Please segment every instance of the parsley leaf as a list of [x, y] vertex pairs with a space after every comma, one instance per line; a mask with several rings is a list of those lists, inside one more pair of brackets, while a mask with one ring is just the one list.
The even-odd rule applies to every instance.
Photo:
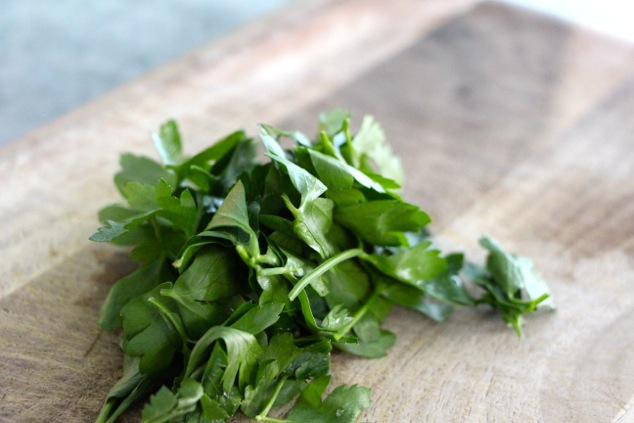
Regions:
[[202, 397], [204, 392], [202, 387], [197, 381], [190, 379], [186, 379], [181, 385], [175, 394], [164, 386], [150, 399], [150, 403], [144, 408], [142, 418], [144, 423], [162, 423], [172, 421], [176, 418], [182, 417], [196, 410], [197, 403]]
[[[99, 313], [99, 324], [106, 330], [123, 329], [124, 374], [108, 394], [96, 423], [112, 423], [134, 403], [153, 394], [143, 411], [143, 422], [196, 423], [225, 422], [240, 411], [258, 421], [281, 423], [317, 422], [328, 423], [354, 422], [370, 403], [370, 389], [354, 385], [337, 387], [322, 401], [330, 380], [332, 348], [368, 358], [384, 357], [397, 338], [381, 326], [394, 305], [405, 306], [439, 322], [448, 318], [454, 307], [487, 304], [498, 310], [504, 320], [521, 334], [522, 316], [552, 303], [545, 282], [537, 275], [530, 260], [510, 254], [488, 236], [480, 241], [489, 252], [485, 267], [467, 262], [461, 253], [443, 254], [434, 246], [427, 227], [431, 218], [417, 206], [406, 202], [395, 192], [403, 183], [403, 172], [375, 119], [365, 117], [357, 134], [350, 133], [350, 114], [342, 109], [321, 115], [317, 136], [312, 140], [301, 133], [260, 125], [260, 136], [268, 161], [258, 164], [254, 140], [237, 130], [195, 155], [185, 156], [179, 128], [174, 121], [167, 121], [152, 137], [163, 164], [142, 156], [124, 154], [114, 182], [124, 201], [104, 208], [98, 213], [102, 225], [90, 239], [130, 247], [130, 257], [141, 262], [139, 268], [113, 285]], [[268, 417], [271, 409], [297, 399], [285, 420]], [[286, 136], [296, 145], [285, 149], [280, 141]]]
[[173, 120], [169, 120], [161, 126], [158, 134], [156, 133], [152, 134], [152, 138], [155, 146], [163, 162], [167, 165], [174, 165], [178, 164], [183, 160], [182, 153], [181, 137], [176, 122]]
[[105, 330], [111, 331], [117, 329], [122, 326], [121, 310], [127, 303], [149, 291], [159, 284], [162, 281], [165, 274], [163, 270], [166, 265], [160, 261], [156, 261], [147, 265], [141, 266], [132, 273], [124, 277], [114, 284], [101, 307], [99, 315], [99, 322], [101, 327]]
[[396, 200], [380, 200], [342, 206], [335, 210], [334, 217], [337, 222], [357, 234], [363, 241], [380, 246], [390, 246], [407, 245], [405, 232], [417, 232], [431, 221], [428, 215], [416, 206]]
[[170, 283], [164, 283], [145, 294], [133, 300], [124, 307], [121, 312], [125, 337], [124, 351], [131, 356], [140, 358], [139, 367], [140, 373], [155, 373], [166, 369], [172, 362], [175, 353], [181, 346], [183, 342], [183, 334], [178, 332], [180, 327], [173, 302], [160, 296], [160, 290], [172, 287]]
[[503, 247], [490, 237], [483, 237], [480, 242], [483, 247], [489, 251], [486, 265], [486, 269], [478, 269], [474, 271], [472, 266], [471, 272], [474, 276], [473, 283], [485, 289], [486, 293], [476, 302], [488, 304], [500, 312], [505, 322], [514, 327], [520, 337], [522, 333], [522, 315], [536, 311], [539, 306], [554, 309], [554, 304], [544, 280], [535, 272], [532, 261], [527, 258], [517, 256], [507, 252]]
[[334, 389], [326, 398], [323, 402], [318, 401], [319, 394], [324, 388], [322, 380], [318, 379], [312, 382], [319, 385], [311, 389], [307, 388], [308, 393], [302, 395], [290, 412], [287, 421], [290, 423], [301, 423], [305, 422], [318, 423], [346, 423], [355, 422], [361, 411], [370, 405], [370, 389], [354, 385], [350, 387], [340, 386]]

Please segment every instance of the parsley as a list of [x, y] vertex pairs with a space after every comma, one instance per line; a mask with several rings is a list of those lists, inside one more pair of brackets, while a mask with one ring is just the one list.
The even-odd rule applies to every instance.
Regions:
[[[124, 154], [114, 181], [124, 201], [104, 208], [98, 215], [103, 224], [90, 239], [131, 247], [130, 256], [141, 263], [137, 270], [114, 284], [98, 315], [103, 330], [123, 330], [124, 375], [109, 392], [97, 422], [113, 422], [135, 402], [150, 397], [141, 415], [144, 422], [223, 422], [240, 412], [258, 421], [276, 423], [313, 422], [336, 423], [353, 422], [370, 403], [370, 389], [354, 385], [336, 387], [324, 398], [330, 379], [330, 354], [333, 348], [369, 358], [385, 357], [396, 336], [380, 326], [394, 305], [406, 306], [440, 322], [447, 318], [455, 306], [490, 305], [521, 335], [522, 316], [544, 306], [553, 307], [545, 282], [536, 274], [530, 260], [509, 253], [490, 237], [480, 241], [489, 254], [485, 267], [466, 262], [461, 253], [443, 254], [435, 247], [426, 227], [431, 221], [426, 212], [399, 197], [404, 175], [377, 122], [366, 116], [357, 134], [351, 135], [348, 112], [337, 110], [320, 116], [319, 133], [313, 141], [298, 131], [288, 132], [262, 124], [259, 134], [269, 160], [258, 162], [254, 141], [239, 130], [192, 157], [185, 156], [177, 123], [167, 121], [152, 138], [163, 164], [146, 157]], [[285, 420], [269, 416], [270, 410], [297, 399]], [[289, 138], [297, 144], [291, 149], [282, 148], [281, 138]]]

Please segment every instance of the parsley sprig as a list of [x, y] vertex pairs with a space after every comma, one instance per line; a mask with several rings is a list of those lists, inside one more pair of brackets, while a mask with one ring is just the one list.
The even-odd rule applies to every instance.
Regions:
[[[163, 162], [125, 153], [114, 181], [125, 202], [105, 207], [98, 215], [103, 224], [90, 239], [131, 247], [130, 256], [141, 263], [137, 270], [114, 284], [100, 311], [99, 322], [104, 331], [123, 329], [124, 375], [110, 390], [97, 422], [113, 422], [135, 402], [151, 396], [142, 413], [143, 422], [224, 422], [239, 411], [257, 421], [275, 423], [310, 422], [352, 423], [370, 403], [370, 389], [357, 386], [339, 386], [323, 398], [330, 381], [330, 354], [333, 348], [366, 357], [381, 358], [395, 342], [395, 335], [380, 326], [394, 304], [407, 307], [438, 321], [445, 320], [455, 306], [491, 305], [521, 336], [521, 316], [552, 303], [546, 284], [534, 271], [530, 260], [509, 254], [494, 240], [485, 236], [480, 243], [490, 252], [485, 267], [467, 263], [461, 253], [442, 254], [435, 246], [426, 228], [431, 218], [418, 207], [403, 200], [398, 193], [403, 177], [402, 167], [386, 143], [380, 126], [370, 117], [365, 117], [357, 134], [351, 135], [348, 112], [337, 110], [321, 116], [318, 136], [311, 140], [303, 134], [261, 125], [259, 133], [268, 161], [258, 162], [255, 142], [242, 131], [234, 132], [196, 155], [186, 158], [176, 122], [166, 122], [152, 138]], [[298, 398], [285, 419], [270, 417], [270, 410]], [[287, 150], [279, 142], [288, 137], [296, 144]]]

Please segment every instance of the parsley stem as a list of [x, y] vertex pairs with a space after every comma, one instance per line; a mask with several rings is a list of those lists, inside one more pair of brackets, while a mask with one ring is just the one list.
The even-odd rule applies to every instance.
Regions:
[[274, 391], [271, 397], [265, 407], [258, 416], [255, 417], [256, 421], [275, 422], [283, 422], [283, 420], [272, 419], [266, 416], [270, 411], [274, 404], [288, 376], [284, 375], [280, 380], [276, 386]]
[[261, 416], [259, 415], [255, 417], [255, 419], [256, 421], [273, 423], [288, 423], [288, 420], [282, 419], [282, 420], [269, 417], [265, 416]]
[[262, 268], [260, 271], [260, 276], [268, 276], [281, 275], [289, 273], [289, 269], [285, 267], [272, 267], [270, 268]]
[[287, 207], [296, 218], [297, 218], [298, 215], [301, 215], [300, 210], [295, 207], [286, 193], [282, 193], [281, 197]]
[[106, 423], [111, 412], [115, 404], [114, 400], [110, 399], [104, 404], [104, 405], [95, 423]]
[[249, 267], [253, 267], [254, 263], [252, 258], [248, 251], [244, 246], [240, 244], [235, 247], [237, 252], [240, 257]]
[[306, 322], [307, 326], [312, 330], [318, 332], [322, 329], [318, 326], [312, 311], [312, 310], [308, 296], [305, 291], [302, 291], [298, 294], [301, 306], [301, 310]]
[[374, 303], [380, 296], [380, 289], [375, 289], [375, 290], [366, 303], [360, 308], [357, 311], [350, 322], [334, 334], [333, 337], [335, 340], [339, 340], [349, 332], [352, 328], [367, 312]]
[[163, 244], [160, 228], [158, 221], [155, 215], [153, 215], [150, 219], [151, 224], [155, 234], [157, 241], [158, 244], [162, 246]]
[[333, 256], [315, 268], [301, 279], [298, 282], [289, 293], [288, 298], [292, 301], [296, 299], [300, 292], [306, 288], [311, 282], [319, 277], [338, 264], [344, 261], [364, 254], [362, 249], [357, 248], [344, 251]]

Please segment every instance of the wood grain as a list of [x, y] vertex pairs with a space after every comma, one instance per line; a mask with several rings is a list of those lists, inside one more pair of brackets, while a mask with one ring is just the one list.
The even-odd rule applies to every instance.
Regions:
[[555, 315], [533, 316], [527, 329], [527, 338], [518, 342], [512, 333], [503, 333], [491, 315], [460, 311], [445, 325], [436, 325], [402, 309], [388, 321], [400, 341], [389, 357], [378, 362], [340, 357], [339, 381], [358, 381], [374, 388], [375, 407], [364, 416], [371, 421], [593, 422], [630, 421], [634, 388], [633, 319], [634, 295], [627, 291], [634, 281], [634, 209], [632, 180], [634, 164], [632, 125], [627, 116], [633, 112], [632, 47], [612, 45], [591, 35], [536, 15], [495, 5], [483, 5], [445, 25], [415, 45], [287, 123], [291, 127], [319, 111], [339, 104], [378, 115], [410, 173], [408, 195], [422, 203], [436, 219], [432, 229], [446, 248], [465, 249], [480, 258], [475, 242], [482, 233], [491, 233], [515, 250], [531, 255], [549, 280], [560, 308]]
[[[0, 422], [92, 421], [122, 365], [117, 336], [97, 330], [96, 313], [110, 285], [133, 266], [120, 251], [85, 241], [94, 228], [96, 209], [117, 198], [110, 182], [120, 151], [152, 153], [146, 134], [169, 116], [179, 119], [190, 152], [230, 130], [264, 121], [312, 131], [317, 112], [336, 106], [377, 116], [408, 171], [406, 198], [422, 205], [435, 219], [432, 228], [443, 247], [467, 250], [474, 259], [482, 258], [475, 241], [487, 231], [514, 250], [532, 256], [550, 284], [560, 308], [557, 313], [531, 316], [523, 341], [486, 310], [457, 311], [447, 323], [438, 325], [405, 310], [397, 310], [386, 323], [399, 337], [388, 358], [373, 361], [336, 354], [334, 361], [335, 382], [364, 384], [373, 388], [373, 403], [362, 419], [379, 422], [510, 422], [625, 422], [634, 420], [634, 295], [630, 292], [634, 282], [634, 140], [634, 48], [524, 11], [488, 2], [466, 11], [469, 1], [348, 1], [307, 2], [277, 17], [252, 26], [149, 75], [0, 150], [0, 170], [9, 178], [0, 210], [2, 221], [0, 287]], [[123, 421], [137, 421], [133, 414]]]

